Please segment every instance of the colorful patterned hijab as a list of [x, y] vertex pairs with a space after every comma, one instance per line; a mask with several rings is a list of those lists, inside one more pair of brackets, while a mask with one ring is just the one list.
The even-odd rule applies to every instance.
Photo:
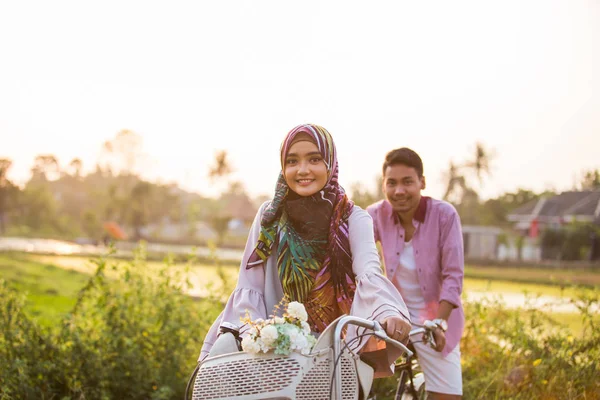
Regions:
[[[274, 197], [263, 213], [260, 234], [257, 244], [247, 263], [247, 269], [264, 264], [276, 246], [278, 272], [284, 292], [290, 300], [304, 303], [308, 313], [310, 326], [315, 332], [321, 332], [335, 319], [340, 315], [349, 313], [355, 290], [355, 276], [352, 270], [352, 258], [349, 240], [348, 219], [354, 204], [347, 197], [344, 190], [338, 183], [338, 166], [336, 150], [332, 137], [326, 129], [317, 125], [306, 124], [297, 126], [288, 133], [281, 146], [281, 170], [277, 183]], [[285, 160], [295, 138], [303, 132], [318, 148], [327, 167], [328, 179], [324, 187], [312, 196], [303, 197], [290, 190], [284, 177]]]

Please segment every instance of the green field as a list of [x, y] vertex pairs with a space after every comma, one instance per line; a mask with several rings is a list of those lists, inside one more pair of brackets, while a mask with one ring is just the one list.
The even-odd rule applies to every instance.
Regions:
[[6, 254], [0, 254], [0, 279], [4, 279], [20, 291], [27, 294], [27, 309], [32, 317], [37, 318], [44, 325], [52, 325], [73, 307], [78, 292], [86, 283], [88, 276], [73, 270], [61, 268], [49, 263], [34, 261], [28, 255]]
[[[95, 264], [86, 257], [34, 255], [19, 253], [0, 253], [0, 278], [5, 279], [21, 291], [27, 293], [27, 309], [31, 316], [37, 318], [43, 325], [51, 325], [74, 306], [76, 294], [83, 286], [88, 278], [95, 270]], [[507, 279], [523, 269], [508, 267], [504, 269], [485, 267], [467, 267], [464, 288], [464, 292], [513, 293], [521, 293], [526, 292], [532, 295], [546, 295], [560, 297], [573, 297], [577, 289], [570, 287], [563, 287], [553, 284], [538, 284], [544, 277], [548, 279], [548, 272], [531, 269], [517, 276], [524, 282], [512, 282]], [[237, 267], [229, 266], [218, 269], [213, 265], [202, 263], [189, 264], [189, 277], [193, 287], [190, 291], [191, 295], [203, 296], [208, 290], [221, 289], [224, 284], [220, 274], [228, 281], [227, 287], [231, 289], [237, 277]], [[574, 328], [581, 324], [577, 316], [566, 313], [559, 318]], [[598, 274], [590, 272], [577, 274], [579, 281], [595, 282]], [[150, 261], [145, 264], [145, 268], [151, 269], [161, 264], [157, 261]], [[187, 264], [179, 263], [173, 265], [173, 269], [180, 269], [188, 266]], [[553, 271], [558, 277], [571, 273], [568, 271]], [[112, 260], [118, 262], [127, 261]]]

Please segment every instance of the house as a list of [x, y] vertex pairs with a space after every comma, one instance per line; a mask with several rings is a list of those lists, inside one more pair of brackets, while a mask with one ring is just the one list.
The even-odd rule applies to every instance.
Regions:
[[501, 228], [486, 226], [463, 225], [462, 228], [464, 248], [465, 258], [470, 259], [496, 259], [499, 242], [499, 236], [504, 232]]
[[571, 222], [594, 223], [600, 226], [600, 190], [589, 190], [587, 191], [570, 191], [549, 197], [543, 197], [539, 199], [531, 201], [516, 209], [507, 216], [508, 220], [515, 223], [514, 228], [523, 234], [532, 237], [537, 237], [540, 231], [550, 228], [553, 229], [559, 228], [563, 225]]

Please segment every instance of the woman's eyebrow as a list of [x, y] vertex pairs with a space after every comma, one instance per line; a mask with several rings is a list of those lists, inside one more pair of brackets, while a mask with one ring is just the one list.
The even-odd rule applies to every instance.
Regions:
[[[306, 156], [321, 155], [321, 153], [317, 151], [313, 151], [315, 152], [310, 152], [305, 155]], [[288, 159], [290, 157], [298, 157], [300, 156], [296, 153], [291, 153], [287, 154]]]

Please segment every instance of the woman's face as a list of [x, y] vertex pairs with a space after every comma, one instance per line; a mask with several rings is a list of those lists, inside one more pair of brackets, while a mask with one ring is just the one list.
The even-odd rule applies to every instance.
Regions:
[[328, 177], [327, 168], [323, 159], [316, 145], [310, 141], [303, 140], [295, 143], [291, 146], [284, 162], [284, 176], [289, 188], [301, 196], [305, 197], [313, 195], [322, 189], [327, 182]]

